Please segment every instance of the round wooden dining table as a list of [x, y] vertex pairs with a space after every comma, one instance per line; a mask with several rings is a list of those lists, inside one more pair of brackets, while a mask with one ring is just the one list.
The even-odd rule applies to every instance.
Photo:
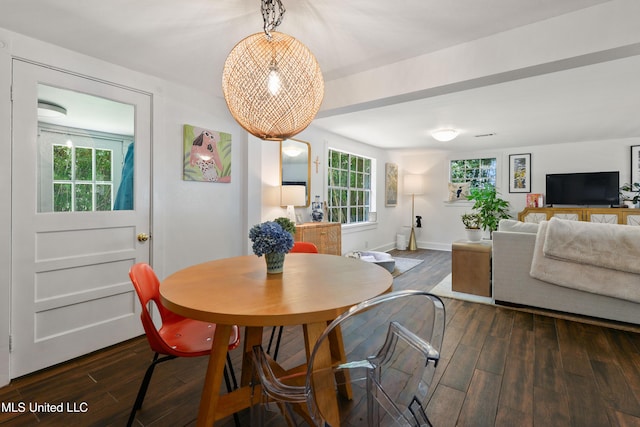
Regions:
[[[261, 344], [263, 326], [302, 325], [304, 329], [306, 353], [308, 357], [316, 341], [330, 322], [353, 305], [391, 290], [393, 279], [387, 270], [374, 264], [356, 259], [324, 254], [291, 253], [286, 255], [283, 274], [267, 274], [264, 258], [251, 255], [216, 260], [188, 267], [169, 276], [160, 285], [161, 303], [172, 311], [183, 316], [217, 324], [200, 404], [197, 426], [211, 426], [216, 421], [250, 406], [251, 353], [253, 346]], [[244, 348], [241, 387], [231, 393], [219, 395], [232, 325], [245, 326]], [[329, 364], [332, 354], [342, 354], [341, 348], [326, 348], [324, 356]], [[332, 425], [340, 425], [337, 420]]]

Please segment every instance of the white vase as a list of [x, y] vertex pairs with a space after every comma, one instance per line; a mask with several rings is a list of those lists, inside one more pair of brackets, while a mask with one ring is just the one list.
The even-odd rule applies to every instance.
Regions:
[[480, 229], [472, 229], [466, 228], [468, 229], [465, 229], [467, 234], [467, 238], [469, 241], [476, 242], [481, 241], [482, 237], [482, 230]]

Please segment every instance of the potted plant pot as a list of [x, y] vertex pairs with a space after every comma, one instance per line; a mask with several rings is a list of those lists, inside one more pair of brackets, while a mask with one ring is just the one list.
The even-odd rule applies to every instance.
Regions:
[[467, 241], [468, 240], [472, 242], [477, 242], [482, 240], [482, 237], [483, 233], [481, 229], [477, 228], [476, 229], [472, 228], [466, 228], [467, 237]]

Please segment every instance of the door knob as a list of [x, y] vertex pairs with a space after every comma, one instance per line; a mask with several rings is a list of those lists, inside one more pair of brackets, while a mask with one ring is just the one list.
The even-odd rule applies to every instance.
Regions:
[[144, 233], [139, 233], [137, 236], [137, 240], [140, 242], [146, 242], [150, 237], [148, 234]]

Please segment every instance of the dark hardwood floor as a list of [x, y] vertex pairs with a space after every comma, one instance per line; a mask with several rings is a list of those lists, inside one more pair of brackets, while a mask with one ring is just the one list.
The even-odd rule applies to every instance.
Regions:
[[[447, 323], [441, 361], [438, 366], [429, 404], [429, 415], [435, 426], [640, 426], [640, 334], [631, 331], [568, 320], [537, 313], [446, 299]], [[49, 369], [16, 379], [0, 390], [0, 424], [10, 426], [121, 426], [125, 424], [143, 374], [152, 356], [143, 336]], [[207, 359], [174, 359], [157, 367], [142, 410], [138, 412], [135, 426], [194, 426]], [[425, 259], [422, 264], [394, 279], [395, 289], [430, 289], [451, 272], [450, 253], [426, 250], [392, 252], [395, 256]], [[283, 365], [301, 363], [304, 357], [300, 327], [286, 328], [278, 359]], [[29, 404], [70, 404], [63, 413], [30, 413]], [[239, 414], [242, 425], [249, 426], [249, 410]], [[240, 352], [236, 350], [231, 355], [238, 372], [240, 364]], [[215, 424], [227, 427], [234, 426], [230, 418]], [[19, 412], [19, 403], [26, 404], [26, 412]], [[16, 411], [10, 412], [12, 402]], [[81, 412], [69, 413], [74, 408]]]

